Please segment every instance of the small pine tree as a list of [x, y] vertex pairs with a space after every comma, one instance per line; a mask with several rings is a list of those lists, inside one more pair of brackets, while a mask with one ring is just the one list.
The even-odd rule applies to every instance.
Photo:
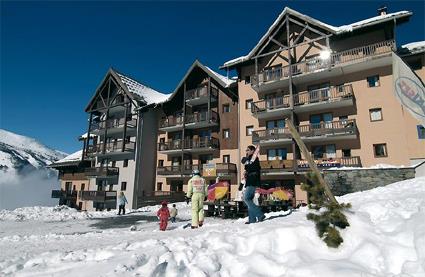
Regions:
[[307, 184], [302, 184], [301, 188], [308, 193], [309, 201], [309, 207], [316, 212], [307, 214], [307, 218], [315, 223], [316, 229], [319, 236], [330, 247], [337, 248], [343, 241], [339, 231], [337, 228], [344, 229], [349, 226], [348, 220], [342, 212], [351, 208], [351, 204], [347, 203], [339, 204], [331, 201], [325, 196], [324, 190], [319, 181], [317, 175], [313, 173], [309, 173], [307, 176]]

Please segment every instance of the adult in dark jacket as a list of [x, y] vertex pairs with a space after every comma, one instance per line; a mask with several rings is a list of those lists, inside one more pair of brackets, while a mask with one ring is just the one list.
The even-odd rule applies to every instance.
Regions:
[[260, 162], [257, 156], [252, 162], [252, 158], [256, 148], [252, 144], [246, 148], [246, 157], [243, 158], [241, 162], [244, 164], [245, 172], [246, 183], [245, 185], [246, 189], [244, 195], [244, 200], [248, 208], [249, 221], [245, 223], [247, 224], [254, 223], [258, 221], [262, 221], [265, 219], [265, 215], [258, 206], [254, 204], [253, 200], [255, 195], [256, 188], [260, 186], [261, 181], [260, 176], [260, 169], [261, 171]]

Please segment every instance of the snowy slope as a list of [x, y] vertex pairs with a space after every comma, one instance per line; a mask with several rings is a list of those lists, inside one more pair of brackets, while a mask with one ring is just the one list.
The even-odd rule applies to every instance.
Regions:
[[[155, 213], [158, 207], [149, 207], [132, 212], [122, 217], [115, 216], [112, 212], [96, 212], [93, 216], [75, 217], [61, 217], [64, 221], [50, 221], [49, 213], [57, 215], [61, 210], [31, 210], [41, 216], [16, 222], [15, 214], [27, 214], [32, 208], [2, 213], [0, 224], [0, 275], [27, 276], [217, 276], [286, 276], [290, 277], [305, 276], [350, 276], [414, 277], [425, 276], [425, 178], [417, 178], [362, 192], [355, 193], [340, 197], [339, 201], [349, 201], [353, 204], [352, 213], [348, 214], [351, 226], [342, 232], [344, 243], [337, 249], [330, 249], [317, 237], [313, 223], [306, 219], [307, 209], [295, 210], [291, 214], [271, 217], [262, 223], [247, 225], [243, 224], [245, 220], [225, 220], [207, 217], [205, 226], [196, 230], [184, 229], [190, 218], [190, 208], [184, 203], [178, 203], [178, 223], [170, 224], [166, 232], [159, 232]], [[135, 226], [136, 231], [130, 231], [131, 224]], [[63, 214], [69, 214], [70, 210], [63, 210]], [[47, 221], [40, 224], [42, 217]]]
[[0, 129], [0, 176], [4, 178], [8, 177], [14, 177], [17, 175], [23, 175], [29, 172], [40, 169], [44, 169], [46, 165], [65, 157], [66, 153], [51, 149], [37, 141], [37, 140]]

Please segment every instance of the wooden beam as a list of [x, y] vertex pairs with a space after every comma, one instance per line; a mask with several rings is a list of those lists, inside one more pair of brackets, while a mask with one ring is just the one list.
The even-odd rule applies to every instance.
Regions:
[[315, 29], [311, 27], [307, 24], [304, 24], [294, 19], [290, 18], [289, 20], [294, 23], [303, 27], [305, 27], [305, 26], [310, 30], [313, 32], [314, 32], [322, 36], [326, 36], [326, 34]]
[[[259, 50], [257, 55], [261, 54], [263, 50], [267, 47], [268, 43], [272, 40], [277, 33], [287, 21], [287, 18], [285, 18], [285, 19], [274, 32], [275, 33], [271, 34], [268, 38], [268, 41], [266, 42], [265, 43], [261, 49]], [[282, 46], [283, 48], [283, 45]]]
[[295, 140], [301, 151], [306, 158], [312, 171], [317, 175], [320, 184], [324, 190], [325, 194], [329, 199], [332, 202], [338, 204], [338, 203], [335, 197], [332, 193], [328, 184], [327, 184], [313, 159], [308, 150], [306, 146], [302, 140], [298, 132], [293, 124], [290, 120], [286, 120], [286, 124], [294, 140]]
[[293, 45], [282, 48], [266, 53], [262, 54], [252, 57], [252, 59], [264, 57], [266, 56], [280, 52], [281, 52], [290, 48], [298, 47], [306, 44], [313, 43], [313, 42], [321, 40], [327, 38], [325, 37], [329, 37], [332, 35], [326, 35], [326, 36], [313, 39], [306, 41], [296, 45]]
[[294, 44], [297, 44], [299, 39], [300, 39], [307, 29], [308, 29], [306, 25], [303, 30], [302, 30], [294, 41]]

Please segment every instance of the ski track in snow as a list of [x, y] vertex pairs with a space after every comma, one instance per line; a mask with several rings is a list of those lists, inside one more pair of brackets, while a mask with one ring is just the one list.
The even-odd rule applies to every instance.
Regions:
[[[418, 178], [363, 192], [354, 193], [338, 198], [340, 202], [351, 202], [353, 207], [348, 216], [351, 226], [341, 232], [345, 242], [337, 249], [328, 248], [317, 236], [312, 222], [306, 220], [307, 208], [296, 210], [289, 214], [268, 214], [274, 218], [258, 224], [244, 225], [245, 219], [227, 220], [207, 217], [205, 226], [195, 230], [182, 228], [190, 221], [190, 208], [184, 203], [178, 203], [180, 221], [174, 224], [169, 223], [167, 232], [160, 232], [155, 217], [156, 207], [147, 207], [120, 217], [111, 212], [76, 213], [80, 216], [72, 216], [75, 212], [66, 208], [57, 210], [35, 207], [12, 211], [0, 211], [0, 275], [21, 276], [289, 276], [408, 276], [421, 277], [425, 275], [425, 178]], [[135, 225], [136, 231], [129, 231]]]

